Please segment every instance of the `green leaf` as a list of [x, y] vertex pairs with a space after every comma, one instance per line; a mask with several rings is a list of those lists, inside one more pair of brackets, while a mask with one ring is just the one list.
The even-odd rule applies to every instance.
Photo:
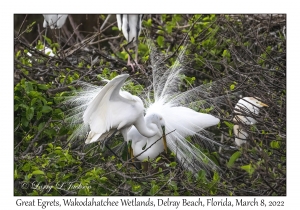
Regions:
[[31, 173], [34, 175], [44, 174], [44, 172], [40, 170], [36, 170]]
[[32, 107], [28, 108], [26, 110], [26, 117], [29, 122], [33, 117], [34, 113], [34, 108]]
[[219, 181], [220, 178], [218, 173], [216, 172], [214, 172], [213, 179], [213, 181]]
[[100, 181], [105, 182], [109, 179], [106, 177], [102, 177], [101, 176]]
[[168, 34], [172, 33], [173, 25], [174, 24], [167, 24], [166, 26], [166, 30]]
[[19, 106], [23, 108], [28, 109], [29, 107], [25, 104], [20, 104]]
[[18, 172], [15, 168], [14, 173], [14, 179], [16, 179], [20, 176], [18, 176]]
[[23, 170], [25, 172], [29, 171], [31, 167], [31, 164], [29, 163], [25, 163], [21, 170]]
[[52, 43], [51, 39], [43, 35], [44, 38], [49, 45], [53, 44]]
[[163, 47], [164, 43], [164, 37], [162, 36], [158, 36], [157, 38], [157, 42], [160, 47]]
[[53, 149], [53, 144], [51, 143], [49, 143], [48, 146], [49, 147], [52, 149]]
[[176, 162], [172, 162], [168, 165], [171, 167], [174, 167], [178, 164]]
[[238, 151], [234, 153], [230, 158], [227, 164], [227, 168], [228, 166], [229, 168], [233, 166], [233, 165], [236, 160], [237, 159], [241, 156], [241, 152], [239, 151]]
[[230, 58], [230, 56], [231, 56], [229, 51], [228, 50], [224, 50], [222, 56], [223, 57]]
[[32, 24], [27, 25], [26, 29], [26, 33], [30, 33], [32, 31], [33, 27], [33, 25], [37, 22], [35, 21], [31, 23]]
[[27, 127], [29, 122], [25, 117], [22, 117], [21, 121], [22, 125], [25, 125], [23, 126]]
[[20, 49], [16, 54], [16, 58], [18, 58], [20, 55], [21, 53]]
[[152, 23], [152, 19], [148, 19], [147, 21], [145, 20], [143, 21], [143, 25], [146, 27], [151, 27]]
[[39, 84], [37, 85], [39, 89], [44, 90], [48, 90], [49, 89], [47, 85], [43, 84]]
[[25, 82], [25, 90], [27, 93], [33, 90], [33, 87], [31, 82]]
[[280, 142], [278, 141], [274, 141], [274, 140], [270, 142], [270, 144], [271, 148], [275, 149], [279, 149], [280, 147]]
[[37, 99], [38, 98], [33, 98], [31, 101], [30, 105], [32, 106], [36, 103]]
[[250, 177], [255, 171], [254, 167], [250, 164], [248, 165], [241, 166], [241, 170], [242, 169], [249, 173]]
[[48, 113], [53, 110], [52, 109], [50, 106], [43, 106], [41, 111], [44, 113]]
[[230, 90], [234, 90], [235, 86], [236, 85], [232, 84], [230, 86]]
[[139, 185], [134, 185], [132, 188], [133, 191], [136, 192], [140, 190], [141, 188], [141, 186]]
[[150, 195], [155, 195], [159, 189], [159, 186], [155, 184], [152, 184], [151, 190], [150, 191]]
[[[122, 53], [118, 52], [116, 54], [120, 59], [125, 60], [126, 58], [127, 53], [125, 52], [120, 52]], [[102, 74], [103, 74], [103, 73], [102, 72]]]
[[44, 128], [45, 124], [45, 122], [41, 122], [43, 123], [40, 123], [38, 127], [38, 131], [40, 131]]
[[37, 120], [41, 119], [42, 115], [42, 112], [37, 112]]
[[224, 121], [224, 124], [231, 129], [233, 129], [234, 124], [226, 121]]
[[119, 28], [115, 26], [114, 26], [110, 29], [115, 30], [119, 30]]

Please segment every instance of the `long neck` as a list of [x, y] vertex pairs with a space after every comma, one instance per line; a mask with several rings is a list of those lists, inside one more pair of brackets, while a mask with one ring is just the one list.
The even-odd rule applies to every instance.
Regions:
[[139, 117], [137, 121], [136, 121], [134, 125], [139, 132], [144, 136], [149, 138], [153, 136], [157, 133], [157, 128], [156, 128], [157, 126], [156, 125], [152, 123], [147, 120], [147, 122], [145, 121], [144, 116], [140, 116], [142, 117]]
[[[142, 138], [142, 140], [134, 143], [132, 149], [133, 147], [134, 156], [140, 155], [136, 158], [141, 161], [149, 158], [151, 160], [157, 157], [163, 150], [163, 145], [162, 140], [156, 141], [160, 137], [157, 135], [147, 140], [147, 138]], [[146, 145], [145, 149], [141, 149], [145, 146]], [[157, 142], [154, 144], [152, 143]]]

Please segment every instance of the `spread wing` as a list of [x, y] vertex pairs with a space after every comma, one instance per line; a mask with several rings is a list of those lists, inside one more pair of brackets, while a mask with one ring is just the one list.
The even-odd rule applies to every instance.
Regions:
[[165, 122], [166, 128], [167, 133], [175, 130], [174, 135], [179, 135], [184, 137], [193, 135], [198, 132], [208, 127], [213, 126], [218, 124], [220, 120], [217, 118], [209, 114], [200, 113], [186, 107], [173, 107], [166, 105], [152, 104], [155, 106], [151, 106], [147, 109], [147, 113], [156, 113], [160, 114], [163, 118]]
[[129, 75], [125, 74], [116, 77], [105, 85], [100, 91], [97, 95], [90, 103], [85, 111], [83, 115], [83, 119], [84, 123], [89, 125], [91, 130], [87, 139], [85, 143], [91, 143], [96, 141], [100, 138], [102, 134], [109, 132], [116, 129], [120, 130], [131, 125], [135, 122], [136, 118], [142, 114], [142, 110], [141, 107], [143, 107], [142, 102], [136, 97], [125, 91], [120, 91], [121, 88]]
[[163, 105], [157, 103], [153, 103], [149, 108], [146, 113], [156, 113], [160, 114], [163, 118], [165, 122], [166, 134], [171, 133], [166, 136], [168, 148], [174, 153], [180, 162], [187, 168], [192, 171], [196, 172], [201, 169], [218, 169], [214, 162], [212, 161], [194, 145], [190, 142], [186, 140], [186, 136], [192, 136], [196, 135], [205, 138], [198, 131], [204, 131], [205, 128], [218, 124], [220, 120], [217, 118], [209, 114], [200, 113], [186, 107], [173, 107], [167, 104]]

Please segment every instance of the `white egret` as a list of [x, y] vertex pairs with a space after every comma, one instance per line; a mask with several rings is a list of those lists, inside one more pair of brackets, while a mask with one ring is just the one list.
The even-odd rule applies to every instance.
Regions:
[[165, 126], [165, 123], [162, 117], [157, 114], [147, 114], [145, 117], [145, 121], [148, 125], [152, 126], [156, 133], [153, 137], [149, 138], [146, 137], [140, 134], [136, 127], [132, 126], [129, 130], [127, 134], [127, 141], [132, 141], [131, 146], [133, 154], [132, 155], [137, 157], [138, 160], [144, 160], [149, 158], [152, 159], [158, 156], [164, 150], [164, 146], [163, 142], [160, 138], [164, 135], [163, 126]]
[[111, 134], [116, 130], [121, 131], [126, 141], [127, 130], [130, 126], [134, 125], [138, 130], [141, 134], [147, 137], [153, 137], [156, 133], [156, 128], [151, 124], [146, 124], [144, 118], [144, 106], [142, 100], [138, 97], [133, 95], [128, 92], [120, 90], [128, 76], [128, 74], [124, 74], [116, 77], [105, 85], [100, 91], [94, 99], [89, 104], [83, 115], [83, 119], [84, 123], [89, 125], [90, 131], [85, 143], [92, 143], [107, 137], [107, 134]]
[[238, 125], [234, 125], [233, 129], [234, 131], [235, 137], [236, 135], [235, 140], [235, 142], [237, 146], [241, 146], [242, 144], [246, 143], [246, 141], [249, 135], [248, 134], [245, 130], [244, 130]]
[[[120, 89], [129, 75], [120, 75], [111, 80], [103, 87], [97, 88], [87, 84], [90, 89], [72, 98], [66, 103], [76, 104], [75, 108], [71, 109], [68, 115], [72, 123], [80, 125], [70, 137], [71, 140], [87, 131], [90, 131], [85, 143], [90, 143], [103, 140], [117, 131], [121, 132], [125, 141], [131, 140], [134, 154], [140, 160], [147, 158], [153, 159], [164, 150], [164, 140], [158, 140], [164, 136], [163, 131], [167, 134], [166, 139], [166, 145], [176, 157], [176, 158], [183, 167], [195, 173], [202, 169], [209, 171], [219, 169], [214, 162], [207, 157], [200, 149], [186, 138], [188, 136], [197, 136], [198, 140], [206, 141], [210, 139], [205, 136], [206, 132], [204, 128], [219, 124], [219, 119], [209, 114], [205, 114], [194, 111], [191, 107], [199, 108], [196, 104], [203, 100], [199, 94], [203, 92], [203, 88], [197, 87], [182, 91], [181, 87], [182, 81], [182, 75], [185, 69], [183, 65], [179, 62], [183, 55], [184, 49], [178, 57], [176, 62], [168, 69], [160, 67], [160, 61], [157, 56], [152, 54], [156, 50], [150, 45], [151, 52], [150, 57], [152, 65], [153, 75], [152, 85], [146, 88], [146, 95], [140, 95], [145, 104], [145, 108], [142, 99]], [[144, 152], [139, 158], [139, 152]], [[144, 109], [146, 108], [146, 114], [144, 117]]]
[[128, 55], [128, 61], [127, 65], [130, 65], [134, 72], [134, 64], [139, 64], [138, 63], [138, 38], [141, 32], [142, 23], [142, 19], [143, 15], [136, 15], [122, 14], [118, 14], [120, 15], [116, 15], [117, 19], [118, 27], [123, 33], [123, 34], [128, 42], [131, 43], [128, 47], [135, 47], [135, 63], [131, 63], [130, 59], [130, 55]]
[[[235, 108], [234, 112], [237, 113], [237, 114], [233, 120], [235, 122], [236, 122], [247, 125], [251, 125], [256, 124], [257, 121], [253, 118], [249, 116], [254, 116], [259, 114], [259, 109], [265, 106], [268, 107], [268, 105], [263, 103], [257, 99], [253, 97], [245, 97], [241, 99], [240, 99], [236, 105]], [[239, 146], [240, 146], [245, 143], [246, 143], [246, 139], [248, 138], [248, 133], [239, 125], [234, 125], [233, 129], [236, 137], [235, 139], [235, 143]]]
[[[47, 34], [47, 28], [50, 27], [52, 29], [59, 29], [64, 25], [66, 20], [68, 16], [67, 14], [43, 14], [44, 18], [43, 27], [46, 28], [45, 31], [45, 37]], [[60, 39], [60, 30], [59, 32], [59, 41]], [[45, 46], [45, 43], [44, 44]]]
[[[126, 74], [117, 76], [103, 87], [99, 91], [88, 104], [82, 117], [84, 124], [89, 126], [90, 131], [85, 143], [89, 144], [97, 141], [101, 141], [112, 135], [116, 131], [121, 131], [125, 141], [132, 141], [133, 154], [140, 160], [149, 159], [153, 159], [159, 155], [165, 149], [163, 141], [160, 138], [164, 137], [164, 128], [167, 133], [171, 132], [167, 137], [167, 145], [169, 148], [186, 167], [193, 171], [196, 171], [207, 167], [216, 169], [214, 163], [207, 158], [203, 153], [184, 137], [196, 135], [200, 131], [204, 131], [204, 128], [215, 125], [219, 123], [219, 119], [211, 115], [207, 114], [199, 113], [189, 108], [180, 106], [175, 106], [174, 101], [166, 103], [161, 100], [156, 101], [147, 108], [146, 115], [144, 118], [144, 105], [140, 98], [120, 89], [129, 75]], [[192, 166], [195, 162], [199, 164], [196, 166]], [[201, 162], [205, 159], [205, 163]], [[142, 148], [146, 145], [145, 149]]]
[[43, 14], [44, 18], [43, 27], [46, 28], [49, 26], [52, 29], [59, 29], [64, 25], [66, 20], [68, 16], [69, 15], [55, 14], [48, 14], [50, 15]]
[[211, 115], [207, 114], [199, 113], [191, 109], [184, 107], [172, 107], [168, 104], [157, 104], [155, 103], [147, 109], [145, 119], [146, 123], [149, 124], [151, 123], [156, 125], [155, 129], [157, 133], [150, 138], [145, 137], [140, 134], [136, 128], [137, 127], [132, 126], [128, 132], [127, 141], [132, 140], [132, 147], [134, 156], [137, 156], [138, 160], [150, 159], [151, 160], [157, 157], [164, 149], [163, 139], [160, 138], [165, 136], [162, 127], [165, 127], [165, 132], [168, 133], [174, 131], [174, 134], [170, 133], [167, 138], [168, 146], [170, 146], [171, 151], [177, 141], [184, 140], [177, 143], [185, 144], [185, 137], [194, 135], [205, 128], [215, 125], [219, 123], [219, 119]]

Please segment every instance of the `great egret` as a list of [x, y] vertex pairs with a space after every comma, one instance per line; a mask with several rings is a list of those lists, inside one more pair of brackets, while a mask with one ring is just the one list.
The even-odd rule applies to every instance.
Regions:
[[46, 28], [49, 26], [52, 29], [59, 29], [65, 24], [66, 18], [69, 16], [67, 15], [57, 14], [53, 14], [47, 15], [43, 14], [44, 18], [43, 27]]
[[[45, 37], [47, 34], [47, 27], [50, 27], [52, 29], [59, 29], [64, 25], [66, 20], [68, 16], [66, 13], [65, 15], [59, 14], [43, 14], [44, 18], [43, 27], [46, 28], [45, 31]], [[60, 30], [59, 32], [59, 40], [60, 38]], [[44, 44], [45, 46], [45, 43]]]
[[126, 91], [120, 91], [120, 90], [128, 76], [128, 74], [124, 74], [116, 77], [105, 85], [91, 102], [88, 106], [83, 115], [83, 119], [84, 123], [90, 125], [90, 131], [87, 138], [85, 142], [88, 143], [92, 143], [107, 137], [107, 134], [111, 134], [116, 130], [121, 131], [126, 142], [127, 130], [130, 126], [134, 125], [143, 136], [150, 137], [154, 136], [156, 133], [156, 128], [151, 123], [146, 125], [144, 118], [144, 106], [142, 100], [138, 97], [133, 95]]
[[[219, 123], [219, 119], [211, 115], [207, 114], [199, 113], [187, 107], [173, 107], [168, 103], [161, 103], [162, 101], [154, 102], [148, 109], [144, 118], [144, 106], [142, 100], [138, 97], [131, 94], [125, 91], [120, 90], [129, 75], [125, 74], [116, 77], [110, 81], [102, 88], [94, 99], [90, 102], [83, 115], [83, 119], [84, 123], [89, 125], [90, 131], [85, 143], [91, 143], [102, 140], [111, 135], [116, 131], [121, 131], [125, 141], [132, 141], [132, 145], [133, 153], [139, 160], [156, 158], [165, 149], [164, 145], [168, 145], [172, 152], [177, 152], [182, 159], [186, 158], [186, 152], [197, 154], [185, 139], [188, 135], [193, 135], [207, 127], [215, 125]], [[167, 144], [163, 143], [164, 138], [164, 129], [168, 132], [174, 131], [167, 139]], [[146, 143], [146, 148], [142, 149], [145, 145]], [[163, 140], [159, 140], [162, 136]], [[158, 139], [159, 141], [155, 143]]]
[[[157, 134], [149, 138], [142, 136], [133, 125], [128, 132], [127, 141], [132, 140], [132, 147], [134, 156], [137, 156], [138, 160], [150, 159], [151, 160], [155, 158], [164, 150], [163, 140], [159, 138], [165, 135], [162, 127], [165, 127], [165, 132], [168, 133], [174, 130], [174, 134], [171, 132], [167, 139], [168, 145], [171, 150], [175, 147], [177, 141], [183, 140], [185, 137], [194, 135], [205, 128], [215, 125], [219, 123], [219, 119], [211, 115], [207, 114], [199, 113], [191, 109], [184, 107], [172, 107], [168, 104], [157, 104], [155, 103], [147, 109], [146, 113], [145, 120], [147, 124], [154, 124], [157, 126], [155, 127]], [[177, 143], [185, 144], [185, 141]]]
[[[251, 125], [256, 123], [257, 121], [253, 118], [249, 116], [260, 114], [259, 113], [259, 109], [265, 106], [268, 107], [268, 105], [263, 103], [257, 99], [253, 97], [245, 97], [241, 99], [240, 99], [236, 105], [235, 107], [235, 111], [233, 112], [237, 113], [237, 114], [233, 120], [234, 122], [238, 122], [247, 125]], [[239, 146], [240, 146], [245, 143], [246, 143], [246, 139], [248, 138], [248, 133], [239, 125], [234, 125], [233, 129], [236, 137], [235, 139], [235, 143]]]
[[158, 156], [164, 150], [164, 146], [163, 142], [160, 138], [164, 135], [163, 130], [163, 126], [165, 126], [165, 123], [162, 117], [157, 114], [148, 114], [145, 116], [145, 120], [146, 124], [153, 126], [153, 128], [156, 132], [156, 133], [153, 137], [149, 138], [146, 137], [140, 134], [136, 127], [132, 126], [129, 130], [127, 134], [127, 141], [132, 141], [131, 146], [133, 154], [133, 156], [137, 156], [137, 159], [140, 160], [148, 159], [148, 156], [151, 160], [152, 159]]
[[[142, 28], [141, 22], [142, 24], [142, 19], [143, 15], [136, 15], [122, 14], [118, 14], [120, 15], [116, 15], [117, 19], [118, 27], [123, 33], [123, 34], [128, 42], [131, 43], [128, 47], [130, 47], [134, 46], [135, 48], [135, 64], [138, 64], [138, 38], [141, 32], [141, 26]], [[130, 55], [128, 55], [128, 61], [127, 65], [130, 65], [134, 72], [134, 64], [131, 63], [130, 59]]]
[[241, 146], [242, 144], [246, 143], [246, 141], [249, 135], [248, 134], [245, 130], [244, 130], [238, 125], [234, 125], [233, 129], [234, 131], [235, 137], [236, 135], [235, 140], [235, 142], [237, 146]]
[[[144, 95], [135, 96], [120, 89], [129, 75], [120, 75], [111, 80], [103, 87], [96, 87], [89, 84], [85, 84], [87, 90], [80, 93], [76, 96], [70, 98], [66, 103], [75, 105], [75, 108], [69, 110], [68, 119], [72, 124], [79, 125], [68, 139], [73, 139], [88, 131], [90, 131], [85, 143], [101, 141], [110, 136], [117, 131], [121, 132], [125, 141], [131, 140], [134, 154], [138, 159], [150, 158], [154, 158], [164, 150], [164, 140], [158, 140], [164, 136], [163, 131], [168, 135], [166, 136], [167, 146], [176, 157], [180, 164], [186, 169], [196, 174], [203, 169], [207, 171], [219, 169], [214, 162], [207, 157], [197, 146], [185, 138], [188, 136], [194, 136], [200, 141], [214, 141], [207, 136], [208, 132], [203, 129], [219, 123], [219, 119], [209, 114], [199, 113], [190, 108], [200, 108], [203, 101], [201, 94], [207, 88], [197, 87], [191, 87], [185, 91], [182, 90], [182, 77], [185, 69], [181, 62], [185, 49], [184, 47], [174, 64], [169, 68], [161, 68], [161, 61], [155, 52], [154, 46], [150, 44], [150, 58], [153, 73], [151, 85], [147, 87]], [[139, 151], [143, 152], [139, 158]], [[146, 114], [144, 117], [144, 109], [146, 109]], [[211, 103], [209, 109], [213, 109]], [[147, 148], [143, 150], [143, 145]]]

